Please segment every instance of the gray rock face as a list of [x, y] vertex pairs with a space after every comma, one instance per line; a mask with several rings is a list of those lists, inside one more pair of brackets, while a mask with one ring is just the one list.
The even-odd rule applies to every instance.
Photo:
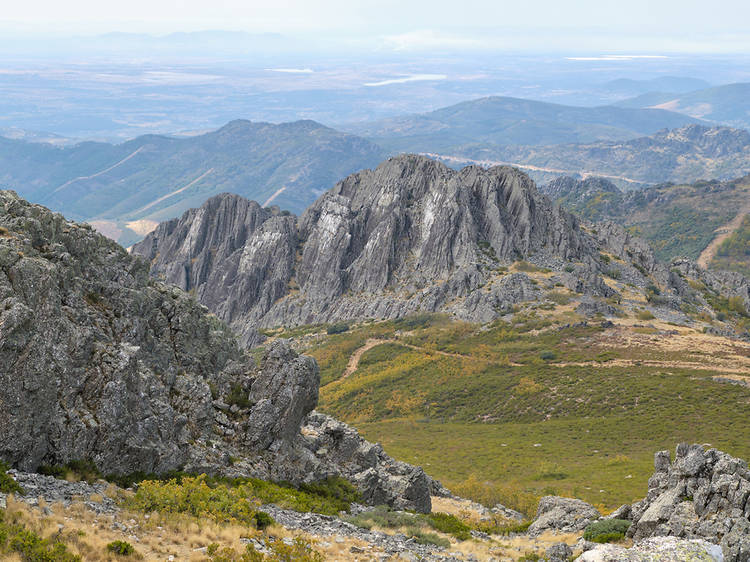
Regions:
[[[311, 358], [298, 356], [284, 340], [272, 343], [259, 366], [242, 350], [228, 328], [182, 290], [150, 279], [147, 265], [101, 235], [8, 193], [0, 190], [0, 458], [23, 470], [34, 470], [41, 464], [61, 464], [74, 459], [92, 459], [104, 473], [161, 472], [176, 469], [241, 476], [245, 475], [302, 482], [334, 474], [352, 475], [369, 468], [375, 475], [357, 481], [368, 498], [412, 509], [429, 509], [430, 481], [420, 469], [392, 461], [378, 446], [358, 440], [362, 455], [348, 462], [346, 452], [331, 445], [327, 452], [304, 438], [299, 429], [318, 401], [319, 368]], [[354, 432], [341, 424], [341, 432]]]
[[597, 545], [592, 549], [585, 552], [575, 560], [583, 562], [683, 562], [687, 561], [698, 562], [723, 562], [724, 558], [720, 547], [703, 540], [692, 540], [673, 537], [656, 537], [641, 541], [630, 548], [609, 544]]
[[632, 526], [627, 533], [636, 540], [657, 536], [673, 536], [691, 538], [701, 538], [720, 545], [727, 562], [750, 561], [750, 474], [746, 462], [714, 449], [706, 450], [700, 445], [679, 444], [675, 459], [671, 464], [668, 451], [657, 452], [655, 459], [655, 473], [649, 480], [649, 490], [646, 498], [632, 506]]
[[538, 298], [539, 291], [524, 274], [504, 275], [497, 268], [522, 258], [559, 265], [572, 262], [580, 264], [566, 276], [566, 285], [604, 297], [613, 293], [596, 274], [605, 269], [599, 258], [599, 242], [580, 228], [576, 218], [551, 204], [526, 175], [508, 166], [486, 170], [472, 165], [457, 172], [428, 158], [406, 155], [386, 161], [377, 168], [351, 175], [319, 198], [295, 223], [293, 217], [278, 216], [236, 196], [222, 195], [176, 220], [164, 223], [131, 251], [151, 261], [153, 274], [188, 290], [195, 290], [199, 300], [232, 326], [248, 344], [257, 341], [250, 326], [294, 325], [362, 318], [393, 318], [416, 312], [448, 311], [460, 318], [482, 322], [492, 320], [518, 302]]
[[545, 496], [539, 501], [536, 518], [529, 527], [528, 534], [532, 536], [537, 536], [548, 530], [563, 532], [569, 532], [582, 531], [592, 521], [600, 518], [601, 514], [591, 505], [581, 500], [554, 496]]
[[427, 476], [421, 468], [394, 460], [387, 456], [380, 445], [367, 442], [351, 427], [328, 416], [318, 413], [313, 413], [308, 416], [302, 430], [308, 448], [327, 459], [338, 468], [340, 474], [354, 483], [363, 494], [363, 498], [370, 504], [377, 505], [386, 503], [400, 509], [413, 509], [424, 512], [429, 512], [431, 506], [430, 497], [436, 491], [442, 495], [450, 494], [440, 484]]

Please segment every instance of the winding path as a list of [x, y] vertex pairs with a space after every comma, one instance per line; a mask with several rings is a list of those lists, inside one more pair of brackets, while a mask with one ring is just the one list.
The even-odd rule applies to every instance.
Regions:
[[701, 253], [696, 261], [698, 265], [706, 269], [715, 256], [721, 243], [734, 233], [740, 226], [744, 218], [750, 211], [750, 204], [748, 204], [727, 224], [716, 229], [717, 235]]
[[83, 176], [77, 177], [63, 184], [54, 190], [53, 193], [55, 193], [71, 185], [77, 181], [88, 180], [95, 178], [104, 174], [114, 169], [122, 164], [126, 162], [138, 154], [144, 147], [140, 147], [132, 153], [113, 165], [101, 171], [89, 176]]

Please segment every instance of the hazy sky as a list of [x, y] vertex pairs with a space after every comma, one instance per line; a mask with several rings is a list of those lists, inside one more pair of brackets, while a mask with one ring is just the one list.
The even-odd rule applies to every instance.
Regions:
[[[146, 31], [154, 33], [215, 29], [258, 31], [300, 32], [327, 31], [341, 33], [379, 35], [397, 48], [443, 44], [456, 47], [476, 45], [477, 41], [492, 41], [491, 30], [500, 29], [534, 33], [558, 42], [563, 35], [570, 41], [580, 41], [586, 37], [575, 37], [575, 30], [581, 30], [581, 35], [596, 30], [617, 35], [664, 37], [683, 45], [709, 46], [722, 44], [737, 49], [747, 48], [749, 40], [750, 2], [746, 0], [526, 0], [134, 0], [23, 0], [4, 2], [0, 28], [7, 31], [28, 32], [91, 33], [114, 31]], [[489, 35], [482, 37], [481, 28]]]

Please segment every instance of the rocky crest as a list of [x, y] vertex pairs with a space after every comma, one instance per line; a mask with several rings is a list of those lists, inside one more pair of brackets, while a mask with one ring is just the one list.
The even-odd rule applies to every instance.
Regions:
[[104, 473], [161, 472], [175, 469], [288, 480], [298, 483], [340, 473], [357, 482], [366, 498], [414, 509], [429, 510], [431, 481], [420, 469], [391, 460], [378, 445], [369, 444], [344, 424], [310, 415], [317, 403], [319, 376], [315, 360], [296, 354], [284, 340], [270, 345], [259, 366], [244, 352], [226, 326], [182, 290], [150, 279], [147, 265], [86, 226], [70, 222], [40, 206], [27, 203], [12, 192], [0, 192], [0, 458], [23, 470], [34, 470], [41, 464], [61, 464], [74, 459], [92, 459]]
[[647, 497], [631, 507], [631, 518], [633, 523], [627, 534], [637, 541], [648, 537], [667, 536], [702, 539], [720, 544], [725, 559], [730, 562], [744, 562], [750, 559], [750, 472], [746, 462], [714, 449], [706, 449], [700, 445], [679, 444], [673, 463], [667, 450], [655, 454], [655, 473], [649, 480]]
[[244, 343], [256, 342], [251, 326], [269, 327], [366, 318], [394, 318], [417, 312], [447, 312], [466, 320], [487, 322], [510, 310], [513, 304], [539, 297], [539, 290], [524, 272], [505, 276], [499, 268], [523, 258], [559, 270], [574, 261], [577, 265], [557, 280], [571, 289], [606, 297], [612, 292], [596, 275], [608, 267], [600, 261], [598, 241], [582, 229], [575, 218], [552, 204], [524, 173], [504, 166], [486, 170], [472, 165], [457, 172], [428, 158], [406, 155], [390, 159], [377, 168], [349, 176], [317, 200], [298, 220], [259, 206], [232, 195], [220, 195], [180, 218], [163, 224], [131, 250], [150, 261], [152, 274], [197, 294], [199, 299], [241, 334]]

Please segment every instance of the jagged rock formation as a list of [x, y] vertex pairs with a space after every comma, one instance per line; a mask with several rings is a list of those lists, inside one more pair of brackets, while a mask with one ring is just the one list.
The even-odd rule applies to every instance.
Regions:
[[703, 539], [720, 545], [727, 562], [746, 562], [750, 559], [750, 472], [746, 462], [714, 449], [706, 449], [700, 445], [679, 444], [673, 463], [667, 450], [655, 454], [655, 474], [649, 479], [647, 496], [630, 508], [633, 523], [627, 534], [637, 541], [648, 537], [663, 536], [672, 536]]
[[[486, 170], [474, 166], [455, 171], [427, 158], [407, 155], [388, 160], [377, 168], [351, 175], [317, 200], [295, 223], [295, 218], [259, 208], [257, 204], [229, 195], [216, 197], [178, 219], [164, 223], [131, 251], [152, 262], [152, 274], [191, 292], [242, 335], [244, 343], [256, 342], [251, 326], [295, 325], [351, 319], [400, 317], [418, 311], [444, 311], [469, 320], [486, 322], [509, 310], [516, 303], [537, 298], [540, 290], [524, 272], [506, 275], [498, 267], [525, 258], [560, 271], [559, 282], [572, 289], [604, 297], [613, 294], [597, 275], [607, 267], [600, 261], [598, 241], [580, 228], [577, 220], [542, 196], [527, 175], [503, 166]], [[564, 264], [577, 263], [569, 272], [562, 272]]]
[[[314, 360], [294, 353], [286, 341], [277, 341], [268, 348], [259, 366], [242, 350], [228, 328], [181, 290], [149, 278], [147, 265], [107, 239], [44, 208], [27, 203], [12, 192], [0, 192], [0, 458], [24, 470], [89, 457], [106, 473], [159, 472], [176, 469], [299, 481], [343, 473], [359, 484], [366, 497], [421, 510], [429, 509], [430, 479], [419, 469], [392, 461], [379, 447], [351, 437], [351, 429], [330, 420], [318, 440], [303, 437], [299, 427], [317, 404], [319, 376]], [[349, 435], [341, 445], [336, 440], [336, 434]], [[330, 445], [331, 455], [320, 447]]]

